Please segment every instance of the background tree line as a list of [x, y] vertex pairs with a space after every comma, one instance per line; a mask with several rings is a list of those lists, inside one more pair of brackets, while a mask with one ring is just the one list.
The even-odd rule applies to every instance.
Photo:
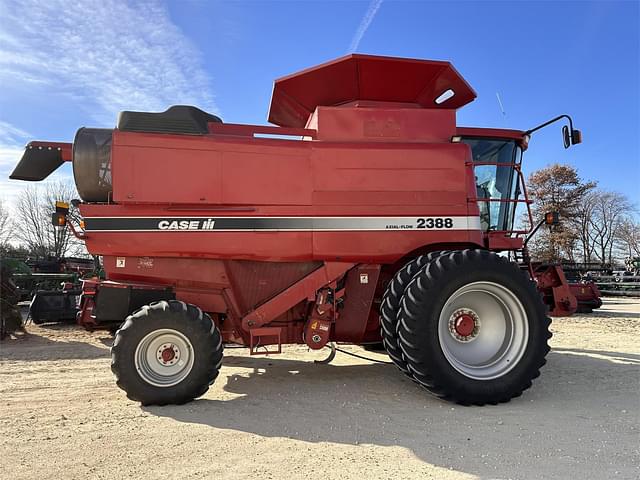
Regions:
[[[640, 256], [640, 227], [636, 207], [625, 194], [599, 188], [597, 182], [581, 180], [576, 168], [566, 165], [554, 164], [532, 173], [527, 180], [527, 189], [530, 197], [534, 202], [531, 207], [534, 221], [541, 218], [548, 211], [559, 211], [561, 224], [551, 230], [541, 229], [529, 244], [531, 254], [534, 259], [542, 261], [558, 261], [565, 260], [573, 262], [598, 263], [602, 265], [623, 264], [626, 258]], [[528, 217], [526, 213], [522, 223], [528, 224]]]
[[[10, 256], [27, 257], [35, 259], [45, 259], [51, 257], [61, 258], [67, 256], [88, 256], [84, 243], [75, 238], [68, 228], [54, 227], [51, 221], [51, 214], [55, 212], [55, 201], [63, 201], [68, 203], [73, 199], [78, 197], [76, 189], [72, 182], [66, 181], [56, 181], [39, 184], [29, 185], [16, 197], [11, 210], [0, 201], [0, 256]], [[77, 222], [79, 215], [76, 209], [71, 206], [69, 216]]]

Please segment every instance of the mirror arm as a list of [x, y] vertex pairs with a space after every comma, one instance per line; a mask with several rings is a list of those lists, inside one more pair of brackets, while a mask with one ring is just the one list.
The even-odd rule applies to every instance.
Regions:
[[523, 246], [526, 248], [528, 243], [535, 234], [543, 224], [549, 225], [550, 229], [553, 225], [554, 226], [559, 224], [559, 211], [549, 211], [544, 214], [542, 219], [537, 224], [529, 233], [524, 240]]
[[568, 121], [571, 134], [574, 131], [573, 126], [572, 118], [568, 115], [564, 114], [556, 117], [548, 121], [525, 132], [525, 135], [530, 135], [534, 132], [539, 130], [565, 117]]
[[545, 224], [545, 219], [543, 218], [533, 229], [526, 237], [524, 241], [524, 245], [525, 249], [528, 243], [533, 237], [540, 227], [544, 224]]

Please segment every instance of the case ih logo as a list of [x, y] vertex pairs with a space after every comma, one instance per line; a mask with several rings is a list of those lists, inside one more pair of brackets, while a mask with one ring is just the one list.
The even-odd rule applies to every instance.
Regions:
[[163, 220], [158, 223], [158, 230], [210, 230], [214, 229], [215, 220], [209, 218], [205, 220]]

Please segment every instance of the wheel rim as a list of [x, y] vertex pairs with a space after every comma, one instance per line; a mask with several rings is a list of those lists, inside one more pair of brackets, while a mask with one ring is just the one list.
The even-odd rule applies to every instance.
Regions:
[[475, 380], [490, 380], [503, 376], [516, 366], [526, 350], [529, 333], [527, 318], [523, 305], [513, 292], [501, 285], [485, 281], [471, 283], [462, 287], [452, 294], [445, 304], [439, 316], [438, 332], [440, 345], [445, 356], [451, 365], [462, 374]]
[[173, 329], [160, 329], [147, 334], [139, 343], [135, 352], [135, 365], [138, 373], [145, 382], [158, 387], [170, 387], [179, 383], [187, 377], [194, 365], [194, 351], [191, 343], [185, 335]]

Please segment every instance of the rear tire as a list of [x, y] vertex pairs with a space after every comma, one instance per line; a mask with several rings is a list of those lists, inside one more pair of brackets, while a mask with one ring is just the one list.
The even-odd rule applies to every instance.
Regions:
[[400, 302], [405, 290], [407, 286], [413, 278], [425, 265], [445, 252], [437, 251], [414, 258], [396, 273], [388, 285], [382, 299], [380, 311], [381, 335], [383, 339], [384, 348], [392, 361], [402, 372], [411, 377], [411, 375], [398, 342], [397, 325], [398, 327], [398, 313], [400, 309]]
[[462, 250], [442, 255], [426, 265], [413, 279], [407, 287], [401, 301], [398, 330], [400, 347], [410, 372], [417, 381], [437, 396], [463, 404], [497, 404], [518, 396], [539, 376], [539, 370], [545, 363], [548, 346], [550, 320], [534, 283], [518, 266], [491, 252], [480, 250]]
[[112, 361], [111, 368], [116, 378], [117, 385], [126, 392], [128, 398], [146, 405], [184, 404], [204, 394], [217, 376], [222, 362], [223, 347], [220, 333], [210, 317], [195, 306], [177, 300], [155, 302], [138, 310], [129, 316], [117, 332], [111, 350]]

